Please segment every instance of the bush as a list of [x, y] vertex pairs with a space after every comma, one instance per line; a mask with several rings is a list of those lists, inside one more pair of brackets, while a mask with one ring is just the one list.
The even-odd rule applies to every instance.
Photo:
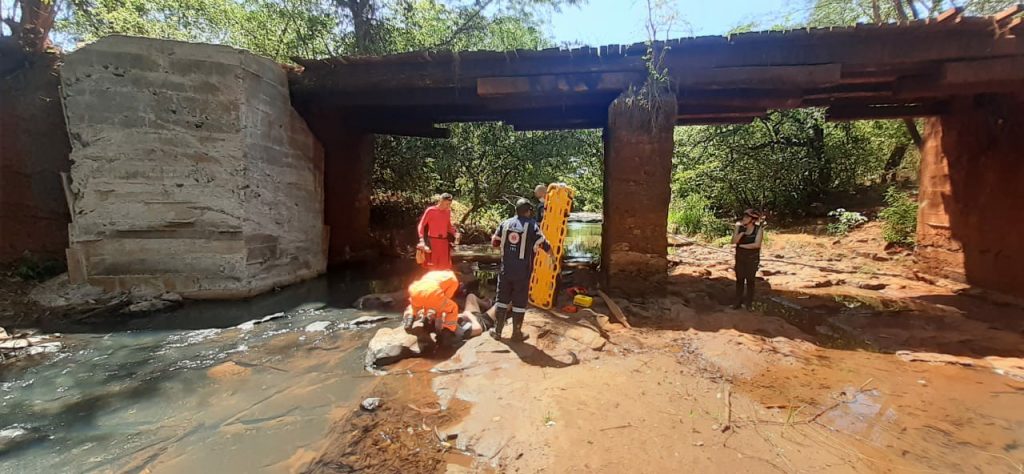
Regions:
[[15, 265], [12, 272], [15, 277], [25, 281], [33, 281], [40, 282], [58, 275], [65, 271], [66, 267], [63, 261], [51, 258], [40, 258], [25, 252], [24, 256]]
[[883, 223], [883, 238], [889, 243], [910, 246], [914, 245], [917, 223], [918, 202], [908, 193], [900, 191], [894, 187], [890, 187], [887, 191], [885, 196], [886, 208], [880, 212], [879, 216]]
[[693, 236], [700, 236], [710, 241], [729, 233], [729, 226], [715, 216], [712, 210], [710, 201], [705, 197], [699, 194], [689, 194], [682, 199], [671, 203], [669, 213], [669, 227], [673, 232]]
[[857, 212], [847, 211], [842, 208], [838, 208], [827, 215], [836, 219], [836, 222], [829, 223], [827, 227], [827, 232], [831, 235], [842, 236], [847, 234], [853, 229], [867, 222], [868, 218]]

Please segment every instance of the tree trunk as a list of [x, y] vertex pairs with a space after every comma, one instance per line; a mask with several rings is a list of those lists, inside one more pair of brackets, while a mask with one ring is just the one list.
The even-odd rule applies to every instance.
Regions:
[[904, 118], [903, 120], [907, 130], [914, 144], [919, 151], [922, 150], [923, 144], [923, 140], [922, 136], [918, 130], [914, 119], [908, 118]]
[[897, 15], [901, 21], [909, 21], [909, 18], [907, 14], [902, 0], [892, 0], [896, 11]]
[[337, 0], [342, 6], [348, 10], [352, 18], [354, 36], [356, 51], [361, 54], [374, 54], [379, 52], [380, 46], [377, 40], [375, 20], [376, 9], [375, 0]]
[[884, 179], [888, 182], [892, 182], [895, 175], [895, 170], [901, 165], [906, 153], [908, 146], [904, 144], [895, 145], [884, 167]]
[[11, 30], [11, 36], [25, 52], [41, 52], [50, 45], [49, 34], [53, 27], [55, 20], [56, 12], [53, 0], [16, 0], [16, 4], [20, 7], [21, 17], [16, 24], [11, 18], [4, 21]]
[[880, 10], [879, 0], [872, 0], [871, 4], [872, 12], [872, 21], [877, 24], [882, 22], [881, 9]]

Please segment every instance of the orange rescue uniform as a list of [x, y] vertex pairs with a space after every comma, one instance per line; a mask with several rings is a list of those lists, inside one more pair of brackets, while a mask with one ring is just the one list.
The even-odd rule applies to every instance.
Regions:
[[430, 272], [411, 284], [408, 289], [409, 293], [410, 309], [413, 315], [418, 314], [420, 310], [427, 312], [433, 310], [441, 321], [433, 321], [436, 326], [439, 322], [440, 327], [453, 333], [457, 330], [459, 307], [452, 299], [458, 289], [458, 281], [453, 272], [449, 270]]

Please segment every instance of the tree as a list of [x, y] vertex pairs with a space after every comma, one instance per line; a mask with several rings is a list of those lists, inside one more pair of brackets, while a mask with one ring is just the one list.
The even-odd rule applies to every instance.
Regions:
[[50, 44], [49, 37], [50, 32], [54, 25], [57, 10], [54, 0], [9, 0], [11, 4], [9, 9], [6, 5], [8, 0], [0, 0], [0, 15], [7, 11], [9, 15], [0, 17], [2, 24], [0, 28], [0, 40], [5, 44], [4, 49], [19, 49], [25, 52], [41, 52]]

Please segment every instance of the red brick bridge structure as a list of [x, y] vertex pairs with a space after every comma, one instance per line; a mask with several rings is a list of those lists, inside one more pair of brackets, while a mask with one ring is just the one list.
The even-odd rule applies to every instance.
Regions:
[[[290, 76], [292, 101], [325, 147], [326, 223], [368, 223], [368, 182], [373, 159], [369, 138], [376, 133], [444, 138], [448, 132], [436, 123], [501, 121], [519, 130], [602, 128], [605, 142], [605, 178], [602, 265], [612, 286], [647, 285], [666, 276], [667, 227], [674, 125], [748, 123], [770, 110], [825, 106], [829, 120], [885, 119], [927, 117], [921, 174], [918, 257], [932, 269], [945, 274], [964, 274], [971, 283], [1024, 296], [1024, 251], [1020, 250], [1024, 213], [1024, 43], [1019, 6], [992, 17], [964, 17], [952, 9], [936, 19], [897, 24], [860, 24], [853, 27], [787, 30], [681, 39], [657, 43], [672, 91], [661, 99], [663, 113], [653, 118], [616, 106], [628, 88], [641, 86], [647, 78], [647, 44], [501, 52], [418, 52], [378, 57], [342, 57], [320, 60], [298, 60], [304, 68]], [[338, 256], [359, 234], [331, 232], [332, 260]], [[354, 206], [351, 191], [360, 190]]]
[[612, 288], [650, 287], [667, 276], [666, 235], [674, 125], [748, 123], [772, 110], [823, 106], [831, 120], [925, 117], [917, 256], [931, 270], [963, 278], [975, 285], [1024, 296], [1024, 155], [1024, 40], [1019, 7], [989, 18], [963, 17], [955, 9], [932, 20], [879, 25], [764, 32], [673, 40], [652, 45], [662, 56], [669, 91], [656, 96], [656, 113], [635, 113], [630, 94], [648, 80], [647, 45], [498, 52], [420, 52], [387, 56], [297, 60], [302, 67], [287, 72], [271, 61], [230, 47], [109, 36], [67, 56], [60, 74], [63, 107], [72, 149], [67, 201], [71, 217], [67, 255], [71, 279], [116, 289], [150, 286], [192, 297], [240, 297], [315, 276], [369, 248], [369, 215], [374, 134], [446, 137], [445, 123], [501, 121], [521, 130], [604, 129], [605, 171], [602, 267]]

